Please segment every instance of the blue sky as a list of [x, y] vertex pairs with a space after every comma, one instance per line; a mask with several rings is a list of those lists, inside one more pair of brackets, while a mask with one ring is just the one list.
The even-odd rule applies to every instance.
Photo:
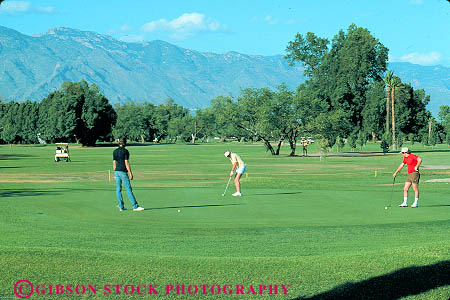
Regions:
[[285, 54], [285, 48], [288, 42], [292, 40], [297, 32], [304, 34], [310, 31], [321, 37], [331, 38], [341, 29], [345, 29], [352, 23], [369, 29], [374, 36], [390, 49], [390, 61], [404, 61], [424, 65], [432, 65], [441, 64], [450, 67], [450, 3], [445, 0], [356, 0], [350, 1], [314, 0], [189, 0], [129, 0], [125, 1], [109, 0], [32, 0], [25, 1], [5, 0], [0, 7], [0, 25], [11, 28], [28, 35], [41, 34], [53, 27], [67, 27], [107, 34], [115, 38], [129, 42], [139, 42], [160, 39], [185, 48], [208, 52], [221, 53], [232, 51], [248, 54], [267, 55]]

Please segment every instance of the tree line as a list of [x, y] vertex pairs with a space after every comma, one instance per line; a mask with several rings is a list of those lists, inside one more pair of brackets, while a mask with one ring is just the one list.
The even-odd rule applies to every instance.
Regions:
[[404, 83], [387, 68], [388, 49], [366, 29], [352, 25], [346, 31], [340, 30], [331, 41], [309, 32], [305, 35], [297, 34], [294, 40], [288, 43], [285, 57], [292, 65], [301, 64], [308, 79], [294, 91], [283, 84], [274, 90], [267, 88], [244, 88], [237, 97], [222, 96], [212, 99], [209, 107], [192, 111], [168, 99], [162, 104], [127, 102], [113, 107], [95, 84], [90, 85], [85, 81], [63, 83], [60, 89], [52, 92], [40, 102], [0, 102], [0, 138], [3, 143], [76, 142], [90, 147], [99, 141], [111, 141], [116, 137], [126, 136], [131, 140], [139, 142], [194, 142], [219, 137], [222, 141], [230, 137], [245, 140], [261, 141], [272, 155], [279, 155], [283, 141], [290, 144], [290, 155], [295, 155], [297, 139], [301, 136], [314, 136], [325, 149], [337, 144], [340, 148], [346, 140], [352, 148], [357, 142], [361, 145], [370, 140], [382, 140], [384, 144], [395, 148], [407, 140], [433, 144], [445, 142], [450, 143], [450, 106], [442, 106], [436, 121], [426, 107], [431, 98], [422, 90], [416, 90], [408, 83]]

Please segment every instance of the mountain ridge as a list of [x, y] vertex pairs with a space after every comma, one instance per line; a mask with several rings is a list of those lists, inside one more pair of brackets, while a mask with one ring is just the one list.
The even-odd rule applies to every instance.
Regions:
[[[269, 56], [249, 55], [231, 51], [220, 54], [187, 49], [160, 40], [138, 43], [128, 43], [91, 31], [85, 31], [64, 27], [51, 28], [44, 34], [29, 36], [0, 25], [0, 94], [2, 98], [9, 100], [41, 100], [53, 90], [60, 88], [62, 81], [79, 81], [84, 79], [90, 83], [95, 83], [112, 103], [133, 100], [139, 102], [149, 101], [158, 104], [170, 97], [177, 103], [190, 108], [202, 108], [208, 106], [211, 100], [220, 95], [238, 96], [241, 88], [258, 88], [265, 87], [274, 88], [284, 82], [292, 90], [305, 80], [302, 68], [289, 66], [282, 55]], [[389, 63], [390, 68], [405, 82], [410, 82], [416, 88], [423, 88], [432, 98], [430, 107], [435, 114], [439, 106], [450, 101], [450, 69], [443, 66], [424, 67], [407, 63]]]

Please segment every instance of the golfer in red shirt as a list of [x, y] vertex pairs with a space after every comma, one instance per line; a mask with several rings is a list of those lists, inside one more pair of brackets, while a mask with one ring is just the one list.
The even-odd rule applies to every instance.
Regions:
[[410, 149], [404, 146], [401, 150], [401, 154], [404, 156], [403, 162], [399, 165], [398, 169], [394, 172], [393, 177], [395, 178], [397, 174], [403, 167], [406, 163], [408, 173], [404, 187], [404, 199], [403, 203], [398, 206], [403, 207], [408, 207], [407, 198], [409, 189], [412, 184], [415, 195], [415, 200], [411, 207], [415, 208], [418, 207], [419, 193], [419, 188], [418, 188], [420, 176], [419, 169], [420, 163], [421, 165], [422, 160], [421, 158], [411, 153]]

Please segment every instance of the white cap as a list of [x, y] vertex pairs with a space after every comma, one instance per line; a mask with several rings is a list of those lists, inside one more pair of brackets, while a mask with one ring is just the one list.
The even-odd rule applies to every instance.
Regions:
[[229, 156], [231, 152], [227, 150], [224, 154], [225, 157], [228, 157]]
[[409, 148], [408, 147], [404, 147], [402, 148], [400, 153], [409, 153]]

